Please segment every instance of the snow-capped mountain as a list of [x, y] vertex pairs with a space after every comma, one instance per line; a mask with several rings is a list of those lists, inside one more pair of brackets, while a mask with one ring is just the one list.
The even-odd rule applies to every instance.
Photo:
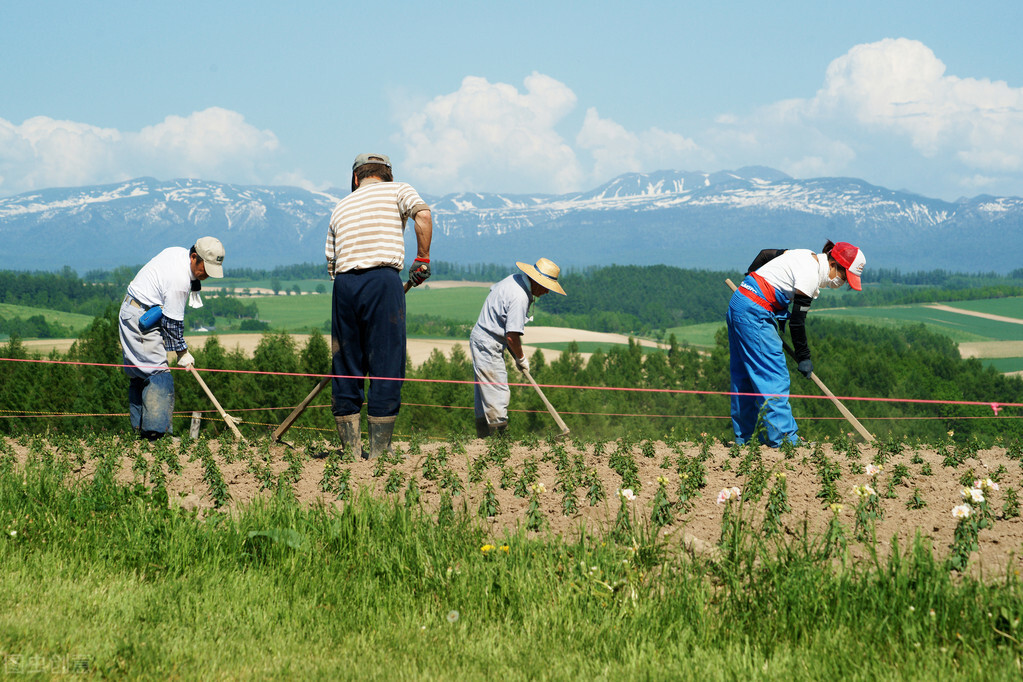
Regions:
[[[1017, 254], [1023, 253], [1023, 198], [982, 196], [949, 202], [875, 186], [855, 178], [794, 179], [772, 168], [751, 167], [713, 173], [670, 171], [626, 174], [590, 191], [560, 195], [453, 194], [442, 197], [423, 196], [433, 208], [435, 229], [432, 256], [439, 260], [467, 263], [508, 263], [548, 256], [563, 266], [666, 263], [691, 268], [742, 268], [763, 247], [819, 248], [826, 239], [851, 241], [865, 249], [869, 267], [897, 267], [904, 270], [1008, 271], [1020, 267]], [[82, 274], [90, 269], [141, 264], [167, 245], [187, 245], [206, 233], [220, 237], [226, 246], [228, 266], [266, 266], [323, 261], [323, 247], [330, 210], [345, 191], [312, 192], [292, 187], [241, 186], [197, 180], [161, 181], [143, 178], [113, 185], [32, 192], [0, 200], [0, 253], [7, 267], [17, 269], [53, 269], [68, 265]], [[407, 242], [415, 241], [409, 228]]]

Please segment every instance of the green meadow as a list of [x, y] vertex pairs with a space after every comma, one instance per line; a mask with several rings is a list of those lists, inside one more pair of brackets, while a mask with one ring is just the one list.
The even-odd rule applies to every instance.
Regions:
[[1023, 297], [1009, 297], [994, 299], [976, 300], [961, 302], [952, 302], [946, 303], [949, 307], [1019, 319], [1023, 322]]
[[[438, 289], [420, 287], [410, 290], [406, 295], [406, 308], [408, 317], [427, 316], [469, 324], [475, 322], [489, 290], [484, 287], [461, 287]], [[264, 296], [251, 299], [258, 306], [260, 319], [269, 323], [274, 330], [301, 331], [310, 328], [322, 329], [325, 322], [329, 321], [331, 313], [331, 294], [319, 294]]]
[[[19, 317], [23, 319], [27, 319], [41, 314], [47, 323], [59, 323], [77, 331], [84, 329], [93, 321], [93, 316], [87, 315], [39, 308], [13, 304], [0, 303], [0, 317], [7, 318]], [[4, 331], [0, 329], [0, 335]]]
[[[987, 319], [931, 308], [923, 305], [867, 308], [823, 309], [811, 311], [811, 315], [817, 317], [838, 318], [861, 323], [889, 326], [904, 324], [923, 324], [932, 330], [950, 337], [957, 342], [967, 341], [1012, 340], [1023, 338], [1023, 325]], [[964, 302], [955, 306], [965, 310], [975, 310], [973, 303], [979, 302]]]
[[705, 323], [675, 327], [667, 329], [665, 335], [665, 341], [673, 334], [678, 342], [697, 348], [710, 348], [715, 345], [717, 332], [725, 326], [724, 313], [722, 313], [722, 320], [718, 322]]

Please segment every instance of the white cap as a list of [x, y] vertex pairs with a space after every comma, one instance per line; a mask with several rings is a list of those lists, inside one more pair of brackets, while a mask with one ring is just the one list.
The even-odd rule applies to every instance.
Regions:
[[210, 236], [206, 236], [197, 240], [194, 247], [197, 255], [204, 261], [206, 273], [213, 278], [223, 278], [223, 262], [225, 255], [225, 250], [220, 240]]

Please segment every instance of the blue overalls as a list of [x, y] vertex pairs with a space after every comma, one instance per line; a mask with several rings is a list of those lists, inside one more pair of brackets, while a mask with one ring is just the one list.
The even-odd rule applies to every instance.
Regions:
[[[790, 377], [786, 365], [782, 341], [776, 325], [776, 320], [787, 316], [789, 301], [786, 295], [773, 289], [767, 293], [762, 289], [772, 286], [762, 279], [763, 286], [750, 274], [731, 298], [726, 316], [730, 355], [731, 392], [758, 395], [732, 395], [731, 400], [731, 416], [737, 444], [745, 443], [752, 437], [760, 414], [764, 430], [759, 437], [771, 447], [779, 447], [784, 440], [798, 444], [797, 428], [789, 401]], [[743, 293], [742, 287], [754, 294], [758, 302]]]

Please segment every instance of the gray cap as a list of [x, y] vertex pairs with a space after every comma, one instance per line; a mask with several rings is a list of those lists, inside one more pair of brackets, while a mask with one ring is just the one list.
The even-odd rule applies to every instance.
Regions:
[[389, 169], [392, 167], [388, 156], [381, 154], [359, 154], [355, 159], [352, 170], [353, 171], [362, 166], [373, 163], [376, 164], [383, 164]]

